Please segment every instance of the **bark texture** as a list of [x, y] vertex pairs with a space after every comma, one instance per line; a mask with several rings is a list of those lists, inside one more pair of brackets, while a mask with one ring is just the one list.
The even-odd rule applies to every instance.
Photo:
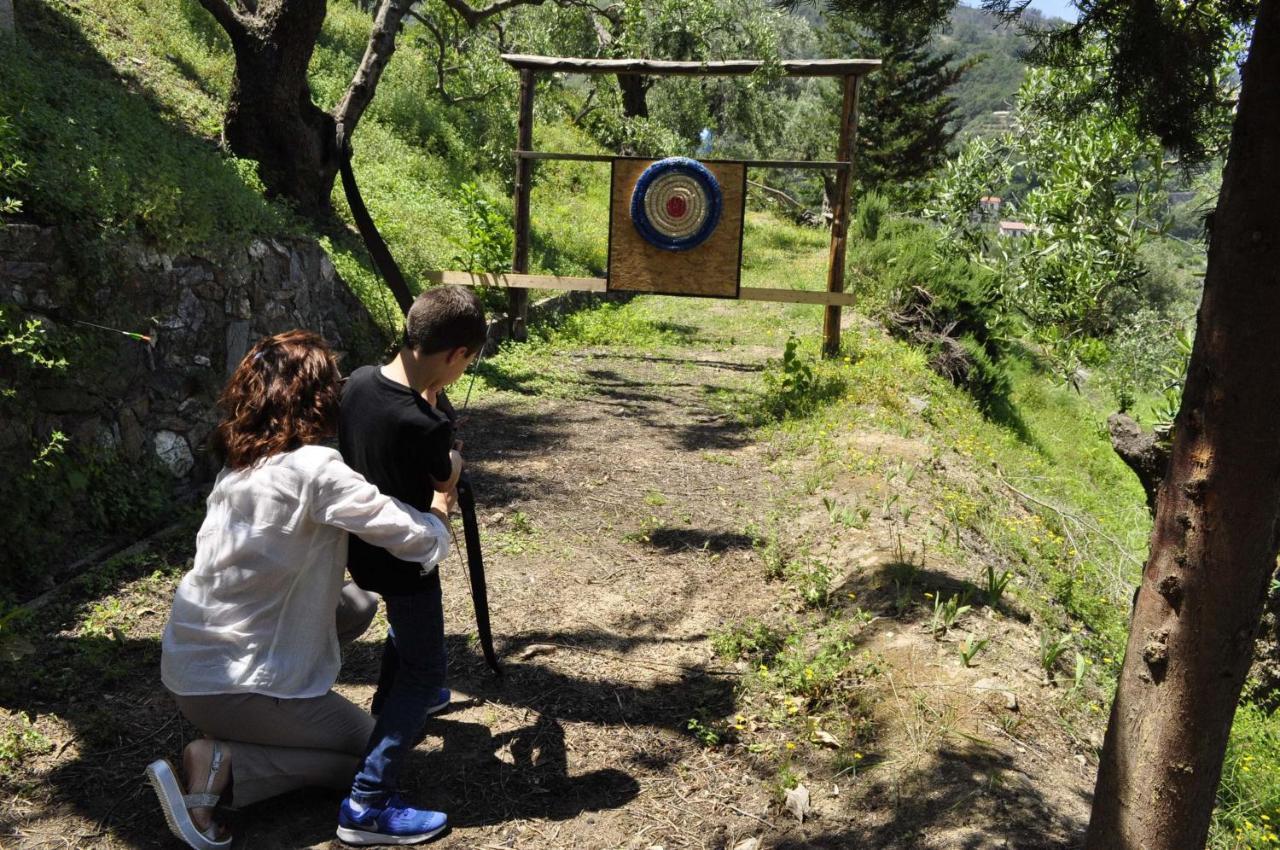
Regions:
[[200, 0], [229, 34], [237, 62], [223, 128], [224, 142], [236, 155], [258, 161], [260, 174], [269, 194], [291, 198], [305, 213], [316, 214], [327, 211], [338, 164], [334, 118], [313, 103], [306, 73], [326, 12], [325, 0], [262, 0], [253, 13], [239, 13], [229, 8], [223, 0]]
[[1156, 496], [1169, 464], [1170, 448], [1166, 433], [1164, 438], [1154, 432], [1144, 432], [1135, 420], [1123, 413], [1114, 413], [1108, 419], [1108, 428], [1113, 449], [1117, 454], [1136, 474], [1145, 492], [1148, 507], [1154, 517], [1156, 507]]
[[1280, 270], [1280, 218], [1273, 211], [1280, 192], [1280, 0], [1265, 0], [1260, 4], [1209, 246], [1208, 270], [1181, 412], [1177, 419], [1170, 467], [1159, 491], [1151, 547], [1101, 759], [1087, 844], [1088, 850], [1192, 850], [1205, 844], [1234, 709], [1252, 659], [1253, 642], [1277, 551], [1277, 513], [1280, 508], [1280, 432], [1275, 421], [1280, 405]]

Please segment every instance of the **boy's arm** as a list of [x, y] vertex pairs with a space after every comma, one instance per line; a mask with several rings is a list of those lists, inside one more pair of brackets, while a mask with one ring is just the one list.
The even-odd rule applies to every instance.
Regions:
[[450, 469], [449, 478], [442, 480], [432, 478], [432, 484], [436, 493], [454, 492], [462, 471], [464, 464], [461, 454], [457, 449], [449, 451]]

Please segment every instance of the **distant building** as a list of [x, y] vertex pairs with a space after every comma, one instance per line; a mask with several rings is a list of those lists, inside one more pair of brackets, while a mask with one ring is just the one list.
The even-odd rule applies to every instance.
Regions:
[[1021, 238], [1029, 236], [1037, 230], [1034, 226], [1024, 222], [1007, 220], [1000, 220], [998, 226], [998, 231], [1000, 236], [1015, 238]]
[[1002, 205], [1002, 199], [997, 196], [985, 196], [979, 199], [979, 207], [981, 214], [994, 220], [998, 218]]

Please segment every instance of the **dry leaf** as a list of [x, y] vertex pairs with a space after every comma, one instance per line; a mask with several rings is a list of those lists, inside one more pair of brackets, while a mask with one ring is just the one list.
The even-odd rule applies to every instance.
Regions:
[[814, 731], [813, 739], [823, 745], [838, 749], [841, 745], [834, 735], [824, 730], [818, 729]]
[[516, 658], [519, 660], [527, 660], [536, 656], [541, 655], [551, 654], [555, 652], [557, 647], [550, 644], [531, 644], [523, 649]]
[[805, 816], [811, 809], [809, 792], [806, 786], [802, 784], [786, 791], [784, 803], [784, 807], [803, 823]]
[[761, 844], [759, 838], [754, 837], [746, 838], [734, 845], [733, 850], [760, 850]]

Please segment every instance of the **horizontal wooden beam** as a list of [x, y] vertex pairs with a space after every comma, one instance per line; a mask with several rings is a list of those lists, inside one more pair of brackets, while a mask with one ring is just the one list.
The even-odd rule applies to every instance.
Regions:
[[[617, 74], [621, 73], [661, 75], [721, 76], [748, 75], [765, 66], [765, 62], [757, 60], [675, 61], [644, 59], [614, 59], [568, 58], [515, 54], [503, 54], [502, 59], [515, 68], [551, 72], [558, 71], [587, 74]], [[881, 63], [878, 59], [850, 59], [786, 60], [778, 63], [786, 76], [799, 77], [836, 77], [864, 75], [877, 69]]]
[[[425, 276], [434, 283], [471, 286], [491, 286], [501, 288], [563, 290], [598, 292], [608, 291], [606, 278], [587, 278], [546, 275], [476, 273], [461, 271], [429, 271]], [[785, 289], [740, 287], [738, 300], [769, 302], [849, 306], [855, 306], [856, 300], [852, 293]]]
[[[713, 162], [740, 163], [750, 168], [803, 169], [833, 169], [837, 171], [847, 169], [852, 165], [846, 161], [776, 160], [729, 160], [709, 159], [702, 162]], [[628, 157], [603, 154], [587, 154], [564, 152], [554, 152], [517, 150], [513, 153], [518, 159], [539, 160], [555, 160], [601, 162], [611, 162], [616, 159], [650, 159], [654, 157]]]
[[739, 291], [739, 300], [791, 303], [799, 303], [853, 307], [856, 303], [855, 297], [852, 293], [770, 288], [752, 288], [742, 287]]
[[587, 278], [505, 273], [494, 274], [459, 271], [428, 271], [425, 276], [434, 283], [470, 286], [486, 286], [510, 289], [535, 289], [603, 292], [607, 290], [607, 280], [603, 278]]

